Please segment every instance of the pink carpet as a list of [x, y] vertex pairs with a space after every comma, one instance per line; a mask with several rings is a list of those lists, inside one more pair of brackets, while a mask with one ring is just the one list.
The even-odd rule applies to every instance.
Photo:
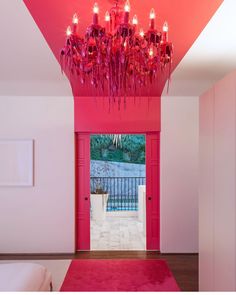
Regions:
[[61, 291], [82, 291], [86, 292], [93, 291], [180, 291], [180, 290], [172, 274], [164, 260], [154, 260], [132, 259], [112, 259], [106, 260], [82, 259], [72, 261], [61, 288]]

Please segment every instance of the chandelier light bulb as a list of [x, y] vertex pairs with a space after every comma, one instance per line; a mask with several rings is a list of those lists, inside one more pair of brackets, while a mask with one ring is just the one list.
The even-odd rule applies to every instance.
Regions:
[[110, 15], [108, 11], [106, 11], [105, 16], [105, 21], [108, 22], [110, 21]]
[[109, 33], [110, 33], [110, 15], [109, 11], [106, 11], [105, 16], [106, 28], [106, 32]]
[[73, 16], [72, 23], [75, 25], [77, 25], [79, 20], [78, 17], [79, 16], [75, 13]]
[[166, 21], [163, 25], [163, 31], [161, 39], [161, 42], [164, 43], [168, 42], [168, 24]]
[[124, 11], [126, 12], [130, 12], [130, 5], [129, 0], [127, 0], [124, 7]]
[[152, 58], [154, 56], [154, 52], [152, 46], [149, 50], [149, 56]]
[[97, 3], [95, 3], [93, 9], [93, 14], [94, 12], [93, 17], [93, 25], [98, 25], [98, 21], [99, 7]]
[[143, 29], [141, 27], [139, 34], [143, 39], [144, 35], [145, 34]]
[[72, 27], [68, 26], [66, 32], [66, 34], [68, 37], [71, 36], [72, 32], [71, 28]]
[[154, 8], [152, 8], [150, 12], [149, 18], [151, 19], [149, 20], [155, 19], [156, 16]]
[[138, 25], [138, 20], [137, 15], [134, 15], [133, 19], [132, 20], [133, 25]]
[[99, 7], [97, 3], [95, 3], [93, 9], [93, 13], [95, 14], [99, 14]]
[[168, 30], [168, 23], [166, 21], [163, 26], [163, 32], [166, 32], [167, 34]]

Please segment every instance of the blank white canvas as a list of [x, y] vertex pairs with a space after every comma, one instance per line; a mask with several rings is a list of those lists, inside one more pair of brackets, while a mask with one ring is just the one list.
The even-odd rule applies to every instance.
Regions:
[[33, 140], [0, 140], [0, 186], [33, 186]]

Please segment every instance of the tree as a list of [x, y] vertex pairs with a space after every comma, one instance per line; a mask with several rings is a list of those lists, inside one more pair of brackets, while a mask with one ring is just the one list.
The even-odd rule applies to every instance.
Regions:
[[112, 137], [108, 135], [100, 136], [102, 135], [93, 135], [91, 138], [91, 158], [95, 160], [104, 160], [104, 149], [106, 152], [106, 160], [120, 162], [125, 162], [145, 164], [145, 135], [127, 135], [122, 137], [122, 146], [114, 147]]

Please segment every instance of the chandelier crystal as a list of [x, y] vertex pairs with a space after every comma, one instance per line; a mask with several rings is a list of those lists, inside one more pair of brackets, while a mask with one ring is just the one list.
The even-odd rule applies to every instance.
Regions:
[[165, 22], [161, 31], [156, 29], [156, 14], [154, 9], [152, 8], [149, 15], [149, 29], [145, 32], [141, 27], [138, 31], [138, 18], [135, 14], [130, 22], [130, 15], [131, 7], [129, 1], [125, 2], [122, 8], [120, 4], [123, 0], [117, 0], [112, 8], [105, 13], [103, 25], [99, 24], [99, 5], [95, 3], [93, 9], [93, 22], [87, 29], [85, 34], [82, 38], [78, 32], [79, 17], [75, 13], [72, 19], [72, 26], [67, 27], [66, 36], [66, 42], [64, 47], [61, 51], [60, 58], [62, 71], [67, 71], [71, 75], [75, 76], [81, 84], [89, 83], [105, 96], [119, 101], [130, 93], [137, 95], [140, 88], [147, 87], [160, 77], [167, 67], [167, 75], [169, 80], [172, 59], [173, 49], [172, 43], [168, 41], [168, 24]]

